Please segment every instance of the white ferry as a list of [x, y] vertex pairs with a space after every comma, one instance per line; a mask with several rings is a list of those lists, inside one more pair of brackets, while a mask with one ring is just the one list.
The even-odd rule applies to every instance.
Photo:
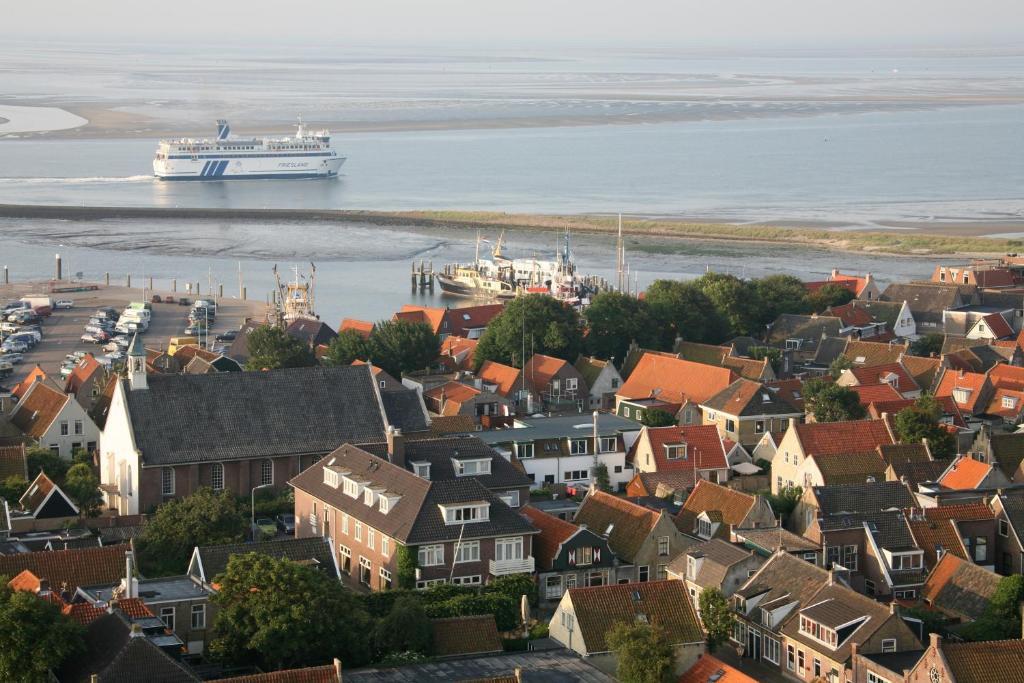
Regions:
[[216, 180], [239, 179], [320, 178], [336, 177], [346, 158], [332, 148], [328, 130], [306, 131], [300, 118], [295, 136], [279, 138], [244, 138], [231, 136], [228, 122], [218, 119], [216, 139], [191, 139], [161, 140], [156, 151], [153, 166], [155, 177], [166, 180]]

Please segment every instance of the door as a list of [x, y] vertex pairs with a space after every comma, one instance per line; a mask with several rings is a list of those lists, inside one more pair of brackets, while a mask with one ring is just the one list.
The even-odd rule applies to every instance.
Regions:
[[759, 631], [752, 629], [748, 629], [747, 638], [747, 656], [748, 656], [754, 659], [760, 659], [761, 641], [761, 636]]

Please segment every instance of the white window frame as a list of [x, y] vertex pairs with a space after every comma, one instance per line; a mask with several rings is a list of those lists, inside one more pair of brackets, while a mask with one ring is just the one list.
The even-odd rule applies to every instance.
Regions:
[[466, 576], [457, 576], [452, 578], [452, 585], [477, 586], [482, 585], [482, 575], [468, 575]]
[[525, 544], [522, 536], [511, 537], [495, 538], [495, 561], [517, 561], [525, 559]]
[[519, 443], [516, 443], [516, 454], [518, 459], [531, 459], [535, 457], [535, 450], [533, 442], [523, 442]]
[[464, 541], [458, 545], [453, 562], [457, 564], [461, 563], [480, 562], [480, 545], [479, 541]]
[[77, 435], [82, 435], [84, 432], [84, 423], [81, 419], [76, 419], [73, 424], [74, 434]]
[[617, 437], [612, 436], [610, 437], [599, 437], [600, 451], [605, 453], [614, 452], [617, 450], [618, 441]]
[[[260, 474], [260, 485], [263, 486], [273, 485], [274, 481], [274, 472], [273, 461], [268, 458], [262, 460], [260, 466], [261, 469]], [[268, 475], [268, 465], [269, 467], [269, 478]]]
[[211, 488], [215, 491], [224, 491], [224, 465], [221, 463], [213, 463], [211, 469]]
[[870, 671], [867, 671], [867, 683], [892, 683], [889, 680], [880, 676], [874, 672]]
[[[190, 626], [192, 630], [206, 630], [206, 604], [200, 604], [198, 605], [192, 605], [190, 612]], [[199, 617], [197, 622], [197, 616]]]
[[417, 550], [418, 561], [419, 567], [444, 566], [444, 544], [420, 545]]
[[175, 607], [172, 606], [168, 607], [161, 607], [159, 617], [164, 624], [166, 628], [172, 632], [175, 632], [176, 616], [176, 611]]
[[587, 438], [576, 438], [569, 441], [571, 455], [585, 455], [589, 454], [589, 446]]
[[887, 638], [881, 640], [881, 649], [882, 653], [895, 653], [897, 650], [897, 639], [893, 638]]
[[161, 491], [163, 496], [170, 496], [175, 494], [175, 472], [173, 467], [163, 467], [161, 470]]
[[[781, 645], [779, 641], [769, 637], [767, 633], [764, 633], [762, 637], [762, 658], [774, 664], [778, 665], [781, 652]], [[774, 659], [772, 655], [774, 652]]]
[[382, 556], [386, 557], [390, 557], [390, 539], [387, 535], [381, 534], [381, 552]]

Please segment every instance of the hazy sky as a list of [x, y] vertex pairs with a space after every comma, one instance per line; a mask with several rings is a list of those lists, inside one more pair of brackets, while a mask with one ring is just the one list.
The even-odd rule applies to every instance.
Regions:
[[608, 43], [684, 47], [847, 47], [860, 45], [894, 47], [947, 46], [1003, 46], [1023, 43], [1024, 5], [1020, 0], [643, 0], [311, 0], [285, 3], [278, 0], [95, 0], [4, 0], [0, 36], [19, 38], [176, 42], [216, 37], [224, 44], [327, 42], [358, 45], [406, 43], [493, 46], [538, 43], [551, 45]]

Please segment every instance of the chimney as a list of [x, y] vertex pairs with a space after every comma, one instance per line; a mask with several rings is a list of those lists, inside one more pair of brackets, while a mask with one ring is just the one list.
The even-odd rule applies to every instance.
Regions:
[[341, 662], [338, 658], [334, 658], [333, 663], [336, 679], [338, 683], [342, 683], [342, 667]]
[[138, 597], [138, 587], [137, 580], [134, 575], [134, 561], [133, 552], [129, 550], [125, 554], [126, 571], [125, 580], [125, 598], [134, 598]]
[[934, 632], [929, 635], [929, 648], [937, 650], [941, 649], [941, 643], [942, 639], [940, 635]]
[[393, 465], [406, 469], [406, 462], [404, 446], [404, 437], [401, 429], [389, 425], [387, 429], [387, 443], [389, 458]]
[[132, 623], [130, 627], [130, 638], [136, 638], [145, 637], [141, 626], [136, 623]]

